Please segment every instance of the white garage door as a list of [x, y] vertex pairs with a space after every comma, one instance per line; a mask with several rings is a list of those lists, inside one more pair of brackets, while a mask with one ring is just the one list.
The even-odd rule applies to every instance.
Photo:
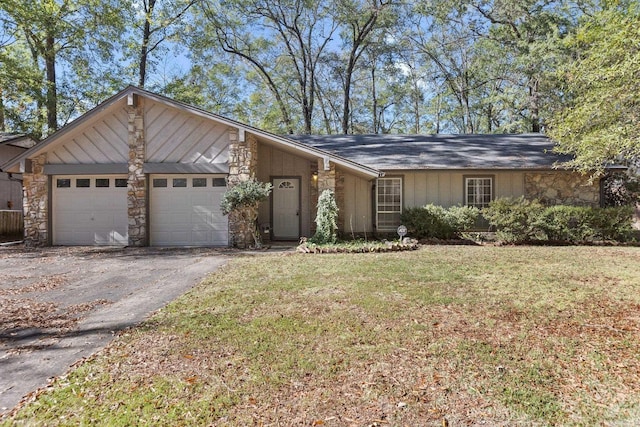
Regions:
[[150, 243], [154, 246], [228, 246], [228, 218], [221, 213], [220, 204], [222, 197], [226, 190], [226, 178], [222, 175], [151, 175], [150, 214]]
[[52, 205], [53, 245], [128, 245], [127, 177], [123, 175], [111, 176], [53, 176]]

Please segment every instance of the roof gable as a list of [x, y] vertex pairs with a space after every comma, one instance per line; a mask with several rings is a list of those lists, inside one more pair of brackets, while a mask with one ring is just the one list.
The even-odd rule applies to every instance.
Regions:
[[[310, 158], [324, 158], [357, 174], [373, 178], [382, 174], [377, 170], [354, 161], [299, 142], [289, 138], [273, 134], [178, 101], [137, 88], [133, 86], [129, 86], [53, 134], [36, 146], [2, 166], [7, 170], [18, 172], [21, 163], [26, 159], [33, 158], [44, 152], [53, 152], [51, 161], [59, 163], [79, 163], [90, 162], [115, 163], [128, 160], [128, 152], [123, 160], [123, 140], [121, 134], [126, 114], [116, 113], [117, 119], [113, 122], [115, 135], [113, 150], [109, 149], [111, 156], [98, 152], [101, 145], [93, 142], [92, 138], [78, 137], [87, 129], [96, 130], [94, 124], [104, 122], [103, 118], [111, 111], [117, 111], [120, 105], [133, 104], [137, 96], [149, 101], [153, 106], [152, 111], [146, 111], [146, 120], [151, 126], [146, 130], [160, 139], [151, 141], [148, 146], [151, 163], [184, 161], [197, 163], [208, 162], [221, 163], [227, 161], [226, 146], [228, 142], [223, 136], [222, 130], [229, 127], [237, 129], [241, 140], [247, 132], [255, 135], [262, 141], [279, 146], [285, 150], [298, 153]], [[163, 135], [153, 123], [162, 124], [165, 119], [162, 114], [172, 109], [171, 120], [176, 120], [178, 133], [196, 137], [191, 151], [176, 146], [175, 142], [180, 141], [179, 136], [168, 134]], [[88, 153], [74, 153], [83, 149], [87, 145], [98, 159]], [[179, 125], [180, 121], [189, 122], [194, 125], [184, 129]], [[211, 136], [202, 137], [211, 131]], [[154, 109], [158, 116], [152, 115]], [[82, 139], [79, 144], [77, 138]]]
[[47, 159], [48, 164], [89, 164], [94, 163], [101, 164], [126, 163], [128, 158], [128, 120], [124, 102], [116, 102], [94, 113], [91, 120], [87, 120], [73, 127], [61, 137], [48, 144]]

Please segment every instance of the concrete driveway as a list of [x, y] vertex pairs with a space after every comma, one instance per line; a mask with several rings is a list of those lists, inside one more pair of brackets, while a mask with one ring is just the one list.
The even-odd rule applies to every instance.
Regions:
[[135, 325], [152, 313], [188, 290], [224, 263], [227, 259], [221, 250], [212, 249], [96, 248], [50, 248], [31, 250], [18, 247], [0, 247], [0, 417], [20, 403], [23, 397], [48, 384], [51, 378], [64, 374], [72, 364], [91, 355], [109, 343], [117, 331]]

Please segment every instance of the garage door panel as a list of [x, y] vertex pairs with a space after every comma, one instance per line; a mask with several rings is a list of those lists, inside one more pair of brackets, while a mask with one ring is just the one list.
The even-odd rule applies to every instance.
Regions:
[[122, 198], [123, 194], [125, 197], [125, 204], [126, 202], [126, 191], [124, 191], [119, 194], [114, 192], [106, 192], [98, 197], [94, 197], [92, 201], [94, 208], [101, 209], [110, 210], [114, 202], [114, 199]]
[[[127, 187], [115, 187], [115, 179], [126, 179], [125, 175], [103, 176], [53, 176], [53, 183], [52, 202], [53, 244], [58, 245], [128, 245], [128, 228]], [[110, 187], [96, 187], [96, 179], [108, 180]], [[89, 180], [89, 187], [78, 187], [78, 180]]]
[[[151, 244], [155, 246], [226, 246], [228, 242], [228, 221], [226, 216], [222, 215], [220, 208], [221, 199], [227, 187], [213, 187], [213, 177], [220, 178], [220, 175], [153, 175], [150, 180], [152, 184], [150, 199], [150, 226]], [[173, 179], [186, 180], [186, 187], [172, 187]], [[156, 180], [167, 180], [167, 187], [153, 187]], [[193, 178], [199, 179], [199, 184], [206, 182], [206, 187], [193, 187]]]

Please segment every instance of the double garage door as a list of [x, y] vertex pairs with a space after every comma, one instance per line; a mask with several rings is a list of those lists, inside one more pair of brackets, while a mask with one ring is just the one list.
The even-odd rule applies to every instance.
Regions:
[[[149, 181], [149, 201], [148, 216], [150, 244], [154, 246], [226, 246], [228, 242], [228, 220], [220, 211], [220, 201], [226, 189], [225, 176], [205, 175], [151, 175]], [[123, 175], [97, 176], [53, 176], [52, 207], [53, 245], [128, 245], [127, 177]]]

